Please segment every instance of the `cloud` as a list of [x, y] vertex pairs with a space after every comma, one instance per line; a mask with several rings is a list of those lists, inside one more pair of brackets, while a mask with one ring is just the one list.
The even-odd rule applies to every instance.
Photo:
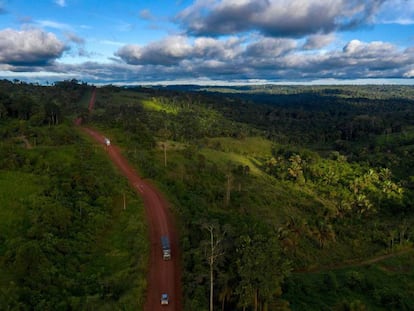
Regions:
[[323, 48], [327, 46], [335, 40], [335, 35], [331, 34], [325, 35], [321, 35], [317, 34], [319, 35], [312, 35], [307, 38], [305, 43], [302, 47], [306, 50], [314, 50]]
[[246, 48], [245, 55], [254, 58], [272, 58], [279, 57], [293, 50], [298, 46], [296, 40], [289, 39], [285, 39], [269, 38], [265, 37], [251, 44]]
[[352, 29], [372, 22], [375, 15], [386, 0], [198, 0], [192, 5], [186, 8], [176, 16], [176, 20], [188, 34], [199, 36], [216, 36], [234, 34], [242, 32], [257, 31], [267, 36], [286, 37], [299, 37], [311, 34], [329, 33], [339, 30]]
[[102, 40], [98, 42], [101, 44], [113, 46], [124, 46], [125, 44], [125, 43], [117, 41], [109, 40]]
[[65, 32], [65, 37], [71, 42], [75, 43], [79, 45], [83, 45], [85, 42], [86, 41], [82, 38], [78, 36], [74, 33], [70, 32]]
[[244, 40], [236, 37], [232, 37], [222, 40], [206, 37], [197, 38], [191, 41], [188, 37], [182, 36], [170, 36], [159, 41], [153, 42], [148, 45], [143, 47], [135, 45], [127, 45], [119, 49], [115, 54], [128, 64], [137, 65], [150, 65], [171, 66], [176, 65], [185, 60], [190, 61], [195, 61], [198, 59], [204, 60], [232, 62], [238, 58], [243, 49], [242, 44]]
[[[49, 55], [38, 60], [28, 59], [37, 53], [27, 52], [34, 49], [24, 49], [24, 53], [18, 49], [23, 47], [22, 40], [13, 39], [8, 45], [14, 47], [14, 51], [5, 53], [4, 48], [0, 45], [0, 69], [15, 72], [50, 72], [57, 76], [74, 76], [81, 80], [97, 83], [108, 83], [138, 81], [142, 82], [173, 81], [198, 81], [207, 79], [231, 82], [248, 81], [307, 81], [315, 79], [333, 79], [406, 78], [414, 77], [414, 48], [402, 49], [390, 43], [377, 41], [367, 42], [352, 40], [339, 47], [332, 36], [314, 36], [306, 39], [272, 38], [258, 35], [243, 37], [214, 38], [210, 37], [191, 38], [181, 35], [168, 37], [143, 46], [125, 45], [118, 49], [111, 63], [86, 62], [79, 64], [67, 64], [59, 62], [58, 58], [64, 50], [63, 43], [57, 43], [60, 49], [46, 48], [47, 44], [40, 44]], [[310, 49], [310, 41], [314, 41], [313, 46], [328, 42], [334, 43], [335, 49], [327, 50]], [[17, 37], [16, 31], [6, 30], [10, 33], [0, 32], [0, 43], [3, 37], [10, 38]], [[57, 42], [56, 38], [51, 37], [47, 42]], [[40, 35], [26, 34], [29, 39]], [[16, 60], [11, 56], [25, 54]], [[49, 35], [43, 32], [43, 36]], [[9, 60], [5, 61], [7, 55]]]
[[67, 5], [65, 0], [56, 0], [54, 1], [58, 6], [62, 7], [65, 7]]
[[54, 60], [62, 56], [63, 52], [68, 48], [63, 43], [58, 40], [54, 34], [45, 32], [38, 29], [34, 29], [19, 31], [8, 29], [0, 31], [0, 63], [10, 64], [15, 66], [32, 65], [46, 65], [50, 63]]
[[403, 50], [392, 44], [385, 42], [364, 42], [357, 40], [351, 40], [340, 49], [330, 50], [319, 50], [318, 48], [334, 42], [334, 35], [317, 35], [308, 38], [304, 44], [301, 39], [273, 38], [261, 36], [255, 36], [251, 42], [246, 39], [234, 37], [223, 39], [204, 37], [192, 39], [181, 36], [173, 36], [160, 41], [154, 42], [146, 46], [135, 46], [127, 45], [118, 50], [116, 55], [124, 61], [126, 65], [136, 66], [142, 74], [147, 71], [155, 70], [161, 79], [179, 77], [210, 77], [214, 79], [234, 80], [247, 79], [299, 79], [334, 78], [349, 79], [379, 77], [377, 78], [402, 78], [412, 75], [414, 59], [414, 48]]
[[70, 32], [64, 32], [64, 35], [67, 41], [67, 46], [71, 47], [70, 48], [70, 52], [67, 54], [73, 57], [79, 56], [80, 57], [91, 57], [95, 55], [95, 53], [90, 52], [86, 50], [85, 45], [85, 40], [74, 33]]
[[243, 50], [243, 47], [241, 46], [245, 40], [242, 38], [231, 37], [225, 40], [221, 40], [205, 37], [197, 38], [194, 42], [191, 51], [191, 58], [199, 58], [211, 60], [214, 59], [221, 61], [231, 61], [237, 58]]
[[405, 74], [404, 72], [404, 78], [414, 78], [414, 67], [413, 69], [409, 69]]
[[362, 42], [358, 40], [352, 40], [345, 45], [341, 51], [333, 51], [323, 54], [316, 54], [308, 58], [304, 57], [302, 66], [304, 75], [308, 75], [312, 76], [319, 75], [323, 77], [358, 78], [402, 78], [410, 67], [414, 60], [414, 53], [408, 49], [402, 50], [392, 44], [384, 42]]
[[414, 1], [410, 0], [391, 0], [393, 1], [388, 1], [384, 3], [380, 10], [376, 19], [377, 23], [381, 23], [386, 24], [393, 23], [405, 25], [410, 25], [414, 24]]
[[155, 64], [169, 66], [177, 63], [188, 55], [188, 52], [191, 48], [185, 37], [179, 36], [171, 36], [173, 37], [168, 37], [160, 41], [151, 43], [145, 47], [141, 47], [136, 45], [127, 45], [118, 50], [115, 55], [118, 56], [126, 62], [130, 64], [138, 65], [139, 64]]
[[151, 12], [150, 10], [146, 9], [139, 11], [139, 17], [144, 20], [153, 20], [154, 18], [154, 17]]
[[133, 24], [122, 21], [119, 21], [117, 25], [115, 25], [115, 27], [118, 31], [123, 32], [129, 32], [133, 30], [134, 29], [134, 25]]
[[49, 28], [61, 30], [70, 30], [72, 27], [70, 25], [49, 20], [39, 20], [35, 21], [35, 23], [42, 28]]
[[252, 62], [261, 62], [264, 64], [272, 61], [276, 58], [288, 53], [297, 48], [297, 44], [296, 40], [290, 39], [281, 39], [261, 37], [252, 43], [247, 43], [245, 38], [231, 37], [224, 39], [219, 39], [208, 37], [202, 37], [191, 40], [187, 37], [183, 36], [171, 36], [162, 40], [155, 42], [143, 47], [134, 45], [127, 45], [119, 49], [115, 55], [119, 57], [128, 64], [137, 65], [181, 66], [194, 68], [201, 65], [205, 67], [218, 69], [219, 67], [224, 68], [224, 63], [237, 70], [241, 70], [240, 65], [247, 61]]

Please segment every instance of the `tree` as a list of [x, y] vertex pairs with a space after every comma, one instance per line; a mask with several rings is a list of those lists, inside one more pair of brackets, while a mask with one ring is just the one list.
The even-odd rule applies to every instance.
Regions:
[[233, 179], [234, 179], [232, 171], [233, 167], [232, 163], [228, 161], [227, 166], [226, 179], [226, 183], [225, 202], [225, 206], [228, 206], [230, 202], [232, 186], [233, 186]]
[[167, 153], [168, 143], [167, 141], [171, 135], [171, 133], [168, 129], [164, 128], [163, 128], [158, 131], [158, 135], [160, 136], [163, 141], [161, 144], [163, 148], [164, 154], [164, 166], [167, 167]]
[[12, 105], [12, 109], [14, 109], [17, 115], [20, 119], [28, 120], [32, 114], [33, 111], [35, 106], [35, 102], [32, 97], [26, 95], [22, 95], [15, 99]]
[[207, 256], [207, 260], [209, 265], [210, 271], [210, 311], [213, 311], [214, 303], [213, 299], [214, 297], [214, 267], [216, 263], [218, 257], [222, 256], [224, 254], [222, 246], [222, 238], [224, 234], [219, 234], [219, 225], [215, 224], [203, 224], [204, 229], [208, 231], [210, 236], [209, 245], [209, 253]]
[[61, 117], [61, 114], [60, 107], [54, 103], [50, 101], [44, 105], [45, 121], [46, 119], [49, 125], [58, 125]]
[[309, 233], [307, 221], [305, 219], [298, 217], [290, 216], [285, 222], [278, 230], [278, 236], [283, 246], [285, 252], [292, 251], [295, 256], [296, 250], [300, 242], [300, 238], [305, 235]]
[[0, 103], [0, 119], [5, 118], [7, 115], [7, 110], [3, 103]]
[[228, 206], [230, 202], [231, 195], [231, 191], [233, 180], [233, 176], [231, 172], [228, 172], [226, 175], [226, 187], [225, 202], [225, 206]]
[[318, 244], [318, 245], [321, 249], [324, 248], [327, 242], [336, 240], [335, 239], [335, 233], [333, 229], [331, 224], [329, 224], [327, 220], [318, 219], [315, 224], [311, 229], [311, 233], [313, 237], [317, 240]]
[[237, 257], [236, 264], [240, 281], [235, 291], [239, 295], [240, 303], [243, 308], [253, 305], [255, 311], [263, 310], [265, 305], [275, 299], [275, 297], [280, 290], [281, 283], [290, 270], [290, 264], [282, 256], [277, 238], [269, 234], [270, 230], [262, 230], [256, 226], [249, 227], [250, 233], [241, 235], [237, 242]]
[[288, 169], [288, 172], [292, 178], [302, 184], [305, 180], [303, 174], [303, 168], [304, 162], [300, 156], [301, 155], [295, 154], [289, 158], [290, 165]]

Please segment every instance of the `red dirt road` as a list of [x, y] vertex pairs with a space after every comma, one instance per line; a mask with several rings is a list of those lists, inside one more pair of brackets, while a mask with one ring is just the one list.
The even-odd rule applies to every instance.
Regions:
[[90, 101], [89, 100], [88, 111], [90, 112], [94, 109], [94, 105], [96, 100], [96, 87], [94, 87], [92, 93]]
[[[181, 278], [180, 261], [178, 245], [178, 238], [170, 211], [167, 203], [160, 192], [152, 185], [148, 182], [142, 179], [128, 162], [121, 154], [119, 148], [111, 143], [110, 147], [105, 145], [105, 137], [100, 133], [92, 129], [85, 127], [80, 128], [105, 148], [110, 158], [128, 180], [130, 184], [138, 193], [143, 198], [149, 228], [150, 244], [150, 259], [147, 280], [147, 299], [144, 308], [145, 311], [156, 311], [160, 310], [171, 311], [182, 311], [182, 299]], [[169, 236], [171, 247], [171, 260], [163, 260], [162, 256], [161, 235]], [[161, 293], [167, 293], [170, 301], [169, 305], [160, 305]], [[93, 109], [96, 93], [94, 88], [89, 108]]]

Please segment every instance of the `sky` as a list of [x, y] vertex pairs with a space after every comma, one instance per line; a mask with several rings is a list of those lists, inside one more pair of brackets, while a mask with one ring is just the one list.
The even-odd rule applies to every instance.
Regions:
[[0, 79], [13, 79], [44, 84], [62, 80], [73, 79], [94, 84], [212, 84], [315, 83], [319, 84], [382, 83], [414, 84], [414, 0], [117, 0], [35, 0], [0, 0]]

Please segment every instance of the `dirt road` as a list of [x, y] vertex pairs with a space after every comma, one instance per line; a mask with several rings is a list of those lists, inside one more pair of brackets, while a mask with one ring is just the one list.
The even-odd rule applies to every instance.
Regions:
[[[121, 154], [119, 148], [112, 143], [108, 146], [105, 145], [105, 139], [104, 135], [93, 129], [82, 126], [81, 129], [88, 134], [105, 148], [110, 158], [113, 162], [127, 179], [131, 185], [143, 199], [149, 228], [150, 244], [150, 260], [147, 280], [148, 284], [147, 289], [147, 298], [144, 310], [147, 311], [169, 310], [182, 311], [181, 274], [177, 232], [167, 203], [160, 192], [150, 183], [142, 179], [128, 162]], [[171, 244], [171, 260], [163, 260], [162, 255], [161, 236], [168, 236]], [[169, 305], [160, 306], [161, 293], [167, 293], [170, 301]], [[92, 111], [96, 95], [96, 89], [94, 89], [89, 107]]]
[[94, 107], [96, 99], [96, 87], [93, 87], [93, 91], [92, 92], [90, 102], [89, 100], [88, 111], [91, 112], [94, 108]]

